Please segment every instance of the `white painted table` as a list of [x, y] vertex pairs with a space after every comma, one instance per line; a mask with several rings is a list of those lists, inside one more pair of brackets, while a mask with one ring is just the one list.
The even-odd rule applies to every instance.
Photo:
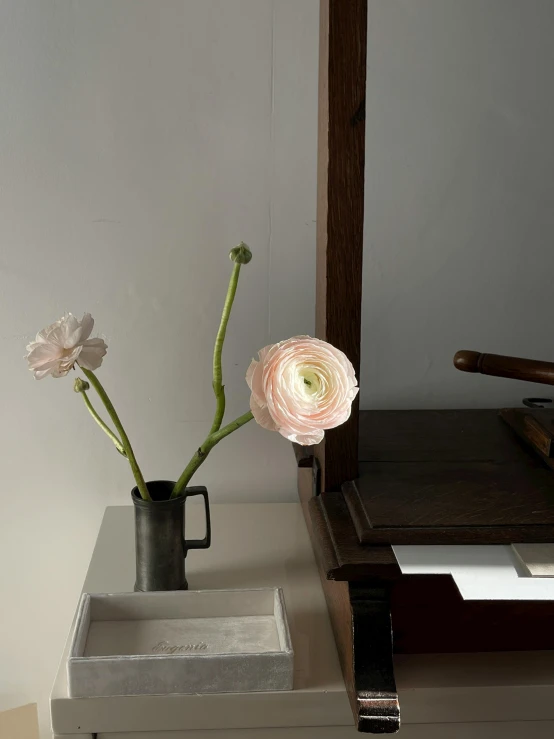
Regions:
[[[289, 692], [207, 695], [127, 696], [71, 700], [67, 695], [64, 652], [51, 696], [52, 719], [55, 739], [91, 739], [96, 731], [98, 739], [355, 739], [359, 734], [355, 731], [335, 649], [325, 603], [300, 507], [296, 504], [238, 504], [213, 506], [213, 545], [210, 550], [189, 552], [187, 572], [191, 589], [281, 586], [284, 590], [295, 655], [295, 689]], [[401, 735], [405, 739], [502, 739], [550, 739], [554, 734], [554, 653], [402, 656], [395, 660], [403, 723]], [[120, 592], [132, 590], [134, 579], [133, 507], [108, 507], [83, 589], [89, 592]], [[187, 536], [198, 536], [202, 514], [199, 507], [189, 506]]]

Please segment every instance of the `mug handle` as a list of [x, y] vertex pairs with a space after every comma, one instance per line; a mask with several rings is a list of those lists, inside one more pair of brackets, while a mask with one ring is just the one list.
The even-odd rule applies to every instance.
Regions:
[[193, 487], [187, 488], [185, 494], [187, 499], [193, 496], [202, 495], [204, 499], [206, 524], [206, 535], [203, 539], [189, 540], [183, 539], [183, 548], [186, 557], [187, 550], [194, 549], [206, 549], [210, 547], [211, 543], [211, 528], [210, 509], [208, 493], [206, 487], [202, 486]]

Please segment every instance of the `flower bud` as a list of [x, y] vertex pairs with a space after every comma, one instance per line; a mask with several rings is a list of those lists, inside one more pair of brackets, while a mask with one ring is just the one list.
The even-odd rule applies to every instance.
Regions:
[[90, 384], [86, 381], [79, 377], [77, 377], [74, 382], [74, 391], [77, 393], [87, 392], [90, 388]]
[[230, 252], [229, 256], [232, 261], [239, 264], [248, 264], [252, 258], [252, 254], [248, 246], [242, 241], [238, 246], [234, 247]]

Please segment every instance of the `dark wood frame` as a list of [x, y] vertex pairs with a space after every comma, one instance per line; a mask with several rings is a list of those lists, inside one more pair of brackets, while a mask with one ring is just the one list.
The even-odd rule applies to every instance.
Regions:
[[[317, 207], [316, 307], [316, 336], [333, 344], [349, 357], [359, 378], [360, 366], [364, 208], [366, 83], [368, 6], [367, 0], [320, 0]], [[328, 431], [325, 439], [314, 451], [320, 473], [318, 492], [340, 490], [342, 484], [358, 477], [359, 401], [353, 405], [351, 419], [339, 428]], [[508, 357], [498, 357], [465, 351], [457, 354], [454, 362], [457, 369], [554, 384], [554, 365]]]
[[[554, 614], [554, 602], [495, 601], [463, 601], [451, 576], [402, 575], [391, 546], [374, 546], [375, 539], [364, 541], [366, 511], [350, 481], [357, 481], [359, 453], [367, 454], [358, 432], [372, 422], [369, 438], [375, 439], [380, 426], [386, 427], [386, 412], [360, 415], [358, 403], [354, 404], [350, 421], [326, 434], [325, 441], [315, 449], [296, 447], [300, 499], [318, 564], [349, 698], [358, 730], [371, 733], [393, 733], [400, 728], [400, 710], [394, 675], [392, 629], [395, 634], [394, 651], [403, 653], [545, 649], [554, 649], [554, 633], [550, 627]], [[364, 204], [365, 112], [368, 0], [320, 0], [320, 37], [316, 303], [316, 335], [340, 348], [351, 360], [359, 378], [360, 362]], [[457, 369], [554, 384], [554, 365], [461, 351], [455, 361]], [[508, 411], [502, 417], [523, 441], [536, 449], [545, 463], [554, 469], [554, 443], [553, 416], [542, 418], [544, 411]], [[397, 434], [393, 435], [395, 461], [406, 461]], [[507, 541], [515, 541], [513, 532], [506, 530]], [[522, 540], [533, 535], [528, 528]]]
[[[365, 114], [368, 0], [320, 0], [317, 212], [316, 314], [316, 336], [333, 344], [347, 355], [359, 378], [360, 366], [365, 155]], [[339, 564], [330, 538], [320, 495], [324, 491], [339, 491], [344, 481], [358, 478], [359, 402], [357, 398], [348, 423], [326, 433], [325, 441], [313, 449], [297, 448], [299, 494], [318, 563], [349, 698], [357, 727], [364, 732], [387, 733], [397, 731], [400, 724], [399, 707], [392, 664], [392, 639], [388, 597], [352, 599], [350, 582], [336, 582], [331, 570]], [[363, 661], [354, 658], [356, 647], [371, 627], [373, 616], [390, 636], [381, 640], [377, 653], [370, 648]], [[397, 565], [391, 549], [387, 546], [383, 565], [397, 571]]]
[[[366, 61], [367, 51], [367, 0], [320, 0], [320, 15], [317, 232], [316, 300], [316, 336], [333, 344], [348, 356], [359, 377], [360, 363], [364, 196]], [[355, 402], [350, 420], [342, 426], [327, 433], [325, 441], [315, 450], [322, 472], [322, 489], [338, 490], [343, 482], [357, 477], [358, 453], [358, 402]]]

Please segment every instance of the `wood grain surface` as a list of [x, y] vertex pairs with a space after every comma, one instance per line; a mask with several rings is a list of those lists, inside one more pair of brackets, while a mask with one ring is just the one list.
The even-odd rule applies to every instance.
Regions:
[[[344, 679], [357, 728], [361, 731], [371, 733], [395, 733], [400, 727], [400, 710], [394, 676], [392, 645], [392, 631], [387, 582], [380, 582], [372, 587], [367, 583], [358, 585], [335, 581], [329, 577], [330, 572], [327, 568], [335, 569], [339, 567], [334, 546], [323, 508], [321, 496], [313, 497], [311, 470], [305, 465], [298, 465], [298, 489], [306, 523], [314, 549], [336, 643]], [[394, 558], [391, 548], [387, 547], [389, 557]]]
[[[554, 460], [546, 455], [549, 430], [553, 427], [554, 411], [519, 410], [502, 412], [502, 417], [494, 410], [364, 412], [360, 414], [360, 477], [341, 486], [361, 544], [508, 544], [522, 542], [548, 542], [554, 540], [554, 476], [550, 467]], [[520, 424], [523, 440], [504, 421], [504, 415], [513, 425]], [[532, 413], [536, 425], [530, 429], [523, 419]]]
[[[320, 4], [320, 24], [317, 219], [316, 310], [316, 336], [330, 342], [349, 356], [359, 378], [360, 354], [364, 202], [366, 58], [367, 32], [367, 0], [322, 0]], [[358, 443], [357, 402], [349, 421], [328, 433], [316, 452], [322, 467], [323, 490], [338, 490], [343, 481], [357, 477]]]
[[391, 650], [391, 623], [394, 654], [406, 654], [528, 650], [554, 650], [554, 603], [546, 601], [535, 602], [515, 601], [463, 601], [451, 575], [402, 575], [390, 546], [364, 546], [357, 542], [354, 527], [340, 493], [326, 493], [313, 497], [311, 467], [304, 463], [298, 467], [298, 488], [306, 522], [318, 564], [344, 677], [356, 724], [360, 730], [381, 733], [396, 731], [400, 720]]
[[454, 356], [454, 366], [459, 370], [467, 372], [519, 380], [529, 382], [533, 382], [541, 384], [554, 385], [554, 363], [503, 355], [480, 353], [475, 351], [461, 350]]

